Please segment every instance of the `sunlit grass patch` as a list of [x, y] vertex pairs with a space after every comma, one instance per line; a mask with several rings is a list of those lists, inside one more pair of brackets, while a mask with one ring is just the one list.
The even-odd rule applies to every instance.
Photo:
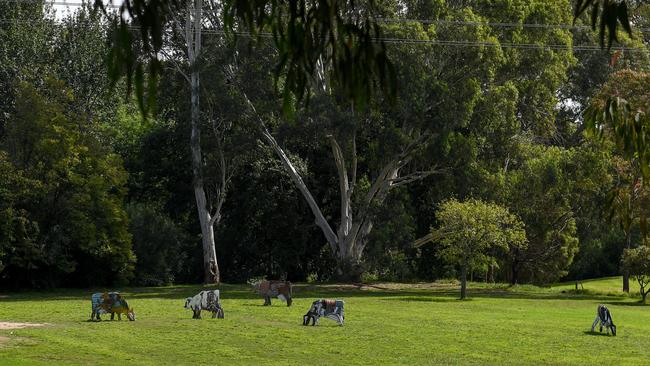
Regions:
[[[650, 307], [638, 306], [635, 298], [609, 297], [595, 289], [607, 290], [617, 279], [593, 281], [590, 292], [575, 295], [567, 292], [569, 284], [545, 288], [471, 283], [468, 292], [471, 301], [458, 301], [458, 288], [452, 284], [297, 285], [292, 308], [276, 299], [270, 308], [246, 286], [221, 285], [225, 319], [191, 319], [191, 312], [183, 308], [184, 298], [199, 291], [199, 286], [177, 286], [157, 288], [129, 288], [121, 290], [137, 314], [137, 320], [90, 322], [90, 295], [94, 290], [66, 290], [47, 292], [10, 293], [0, 300], [0, 321], [48, 323], [46, 327], [0, 331], [0, 336], [10, 339], [0, 346], [0, 365], [62, 364], [198, 364], [347, 364], [535, 364], [644, 364], [650, 356], [650, 328]], [[342, 327], [327, 319], [321, 319], [320, 326], [302, 326], [302, 317], [313, 300], [326, 297], [346, 300], [346, 324]], [[589, 332], [597, 304], [608, 303], [618, 328], [618, 337], [607, 337]]]

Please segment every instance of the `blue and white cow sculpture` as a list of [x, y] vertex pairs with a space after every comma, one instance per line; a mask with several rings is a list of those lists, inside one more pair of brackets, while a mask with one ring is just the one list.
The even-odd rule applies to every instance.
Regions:
[[344, 301], [342, 300], [321, 299], [313, 302], [308, 312], [303, 317], [303, 325], [309, 325], [311, 319], [313, 327], [319, 322], [319, 317], [325, 317], [335, 321], [342, 327], [344, 323]]
[[100, 315], [110, 313], [111, 315], [111, 320], [113, 320], [116, 313], [118, 314], [118, 319], [121, 320], [121, 314], [125, 314], [130, 321], [135, 321], [135, 314], [132, 308], [128, 304], [126, 300], [121, 296], [119, 292], [106, 292], [104, 293], [94, 293], [91, 297], [92, 310], [91, 317], [91, 321], [101, 321]]
[[206, 310], [213, 313], [212, 318], [217, 318], [224, 319], [224, 312], [220, 302], [220, 290], [212, 290], [210, 291], [202, 291], [192, 297], [187, 297], [184, 308], [193, 310], [193, 319], [201, 319], [201, 311]]
[[592, 325], [591, 331], [593, 332], [596, 326], [600, 323], [600, 332], [602, 332], [604, 326], [606, 329], [608, 335], [610, 328], [614, 337], [616, 335], [616, 326], [613, 322], [609, 309], [605, 305], [599, 304], [597, 310], [597, 314], [595, 319]]

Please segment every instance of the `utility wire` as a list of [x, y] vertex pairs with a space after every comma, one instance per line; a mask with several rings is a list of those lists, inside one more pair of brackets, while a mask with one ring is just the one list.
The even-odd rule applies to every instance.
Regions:
[[[383, 42], [389, 44], [400, 44], [423, 45], [439, 46], [458, 47], [482, 47], [533, 50], [579, 51], [602, 51], [601, 45], [577, 45], [555, 44], [516, 43], [500, 42], [497, 43], [465, 40], [434, 40], [403, 38], [381, 37], [372, 39], [377, 42]], [[273, 34], [268, 32], [260, 32], [256, 33], [240, 31], [228, 32], [222, 30], [208, 29], [204, 29], [201, 34], [208, 35], [217, 35], [222, 36], [230, 34], [241, 37], [254, 38], [265, 38], [269, 39], [273, 38]], [[612, 51], [637, 52], [650, 52], [644, 47], [632, 47], [617, 46], [609, 48]], [[29, 20], [22, 20], [0, 19], [0, 23], [19, 23], [33, 25], [37, 23]], [[129, 29], [136, 31], [142, 29], [137, 26], [129, 26]]]
[[[373, 41], [391, 44], [429, 45], [436, 46], [463, 47], [481, 47], [541, 50], [590, 51], [602, 51], [600, 45], [593, 44], [589, 45], [544, 44], [526, 43], [516, 43], [500, 42], [496, 43], [467, 40], [433, 40], [395, 37], [374, 37]], [[227, 32], [222, 30], [212, 29], [204, 29], [201, 34], [208, 35], [218, 35], [223, 36], [228, 34], [242, 37], [257, 38], [273, 38], [273, 34], [269, 32], [257, 32], [237, 31]], [[644, 47], [634, 47], [616, 46], [609, 49], [613, 51], [638, 52], [648, 52], [648, 49]], [[13, 19], [0, 19], [0, 23], [36, 25], [42, 21]], [[130, 25], [129, 29], [136, 31], [142, 29], [138, 26]], [[0, 0], [0, 1], [21, 2], [30, 0]]]
[[[447, 25], [470, 26], [483, 26], [509, 28], [529, 28], [536, 29], [587, 30], [591, 28], [590, 26], [580, 26], [571, 24], [561, 23], [556, 24], [538, 23], [499, 22], [491, 22], [469, 21], [455, 20], [433, 19], [401, 18], [375, 18], [374, 20], [379, 23], [415, 23], [430, 24]], [[42, 0], [48, 4], [67, 6], [82, 6], [86, 4], [92, 4], [92, 1], [86, 2], [68, 2], [65, 0]], [[27, 3], [37, 3], [39, 0], [0, 0], [0, 2]], [[121, 6], [110, 3], [103, 6], [110, 8], [118, 9]], [[635, 28], [636, 31], [644, 32], [650, 32], [650, 28]]]
[[[484, 26], [510, 28], [522, 28], [545, 29], [549, 29], [553, 30], [557, 29], [580, 30], [588, 30], [592, 28], [589, 26], [584, 26], [562, 23], [555, 24], [537, 23], [493, 22], [464, 21], [458, 20], [447, 20], [425, 19], [413, 19], [391, 18], [377, 18], [374, 20], [380, 23], [411, 23], [434, 24], [469, 26]], [[634, 28], [634, 30], [642, 32], [650, 32], [650, 28]]]
[[[65, 0], [43, 0], [42, 3], [45, 5], [53, 5], [73, 7], [80, 7], [88, 5], [94, 5], [94, 1], [84, 2], [75, 1], [73, 2], [69, 2]], [[15, 3], [36, 4], [40, 4], [41, 1], [35, 0], [0, 0], [0, 3], [4, 2], [5, 3]], [[111, 3], [108, 3], [103, 5], [107, 8], [119, 9], [121, 5], [115, 5]]]

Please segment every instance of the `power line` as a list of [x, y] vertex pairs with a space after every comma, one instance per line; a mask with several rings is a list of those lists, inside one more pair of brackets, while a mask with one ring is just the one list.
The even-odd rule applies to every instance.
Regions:
[[[94, 2], [90, 1], [86, 2], [82, 2], [78, 1], [71, 2], [64, 0], [43, 0], [42, 3], [45, 5], [53, 5], [73, 7], [80, 7], [88, 5], [94, 5]], [[41, 1], [35, 0], [0, 0], [0, 2], [11, 3], [40, 4]], [[104, 4], [104, 7], [108, 8], [119, 9], [121, 5], [115, 5], [111, 3], [107, 3], [109, 4]]]
[[[555, 24], [539, 23], [500, 22], [492, 22], [452, 20], [436, 19], [400, 18], [375, 18], [374, 20], [379, 23], [417, 23], [428, 24], [449, 25], [472, 26], [483, 26], [509, 28], [521, 28], [544, 29], [587, 30], [591, 28], [590, 26], [581, 26], [572, 24], [562, 23]], [[82, 6], [93, 2], [69, 2], [65, 0], [43, 0], [43, 2], [54, 5], [71, 6]], [[35, 3], [40, 0], [0, 0], [0, 2], [31, 3]], [[110, 8], [119, 9], [121, 6], [110, 3], [103, 6]], [[645, 32], [650, 32], [650, 28], [635, 28], [636, 31]]]
[[[473, 26], [484, 26], [510, 28], [524, 28], [545, 29], [549, 29], [553, 30], [557, 29], [578, 30], [588, 30], [592, 28], [589, 26], [584, 26], [562, 23], [555, 24], [539, 23], [528, 23], [506, 22], [486, 22], [472, 21], [450, 20], [428, 19], [377, 18], [374, 20], [380, 23], [411, 23], [434, 24], [450, 25]], [[650, 28], [635, 28], [633, 29], [642, 32], [650, 32]]]
[[[400, 44], [423, 45], [455, 47], [481, 47], [538, 50], [575, 51], [602, 51], [601, 46], [596, 44], [580, 45], [552, 44], [516, 43], [501, 42], [497, 43], [468, 40], [434, 40], [392, 37], [377, 37], [372, 39], [373, 41], [382, 42], [389, 44]], [[208, 35], [232, 35], [251, 38], [273, 38], [273, 34], [268, 32], [256, 32], [239, 31], [227, 32], [222, 30], [210, 29], [204, 29], [201, 34]], [[613, 51], [636, 52], [649, 52], [645, 47], [636, 47], [614, 46], [609, 49]], [[35, 25], [38, 21], [28, 20], [6, 19], [0, 19], [0, 23], [14, 23], [31, 25]], [[129, 29], [136, 31], [142, 29], [138, 26], [130, 25]], [[24, 0], [9, 0], [12, 1], [26, 1]]]

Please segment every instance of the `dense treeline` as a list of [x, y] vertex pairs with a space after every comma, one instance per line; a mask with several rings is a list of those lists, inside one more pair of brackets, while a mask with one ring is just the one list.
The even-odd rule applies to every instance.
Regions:
[[[333, 78], [317, 78], [308, 102], [288, 114], [272, 74], [278, 58], [270, 43], [241, 37], [233, 41], [216, 32], [204, 33], [200, 62], [190, 65], [183, 29], [170, 29], [156, 97], [157, 109], [145, 119], [120, 82], [113, 86], [106, 72], [112, 29], [106, 18], [83, 9], [68, 17], [56, 18], [40, 3], [0, 3], [4, 19], [0, 26], [0, 285], [20, 287], [81, 286], [121, 284], [152, 285], [203, 281], [205, 264], [190, 136], [200, 130], [200, 176], [207, 206], [213, 213], [214, 243], [222, 282], [243, 282], [254, 277], [285, 277], [292, 281], [374, 279], [400, 281], [458, 278], [464, 268], [471, 280], [545, 284], [561, 280], [620, 274], [620, 259], [624, 249], [641, 244], [641, 203], [622, 207], [620, 196], [636, 187], [638, 169], [607, 141], [584, 133], [581, 114], [609, 79], [639, 78], [650, 64], [642, 38], [621, 40], [636, 50], [626, 53], [602, 51], [571, 52], [574, 45], [597, 44], [598, 35], [582, 28], [502, 26], [507, 24], [569, 24], [572, 20], [569, 0], [501, 1], [477, 1], [471, 6], [455, 1], [406, 2], [404, 9], [388, 1], [380, 11], [385, 19], [428, 19], [442, 22], [398, 21], [381, 24], [387, 37], [397, 40], [386, 47], [396, 69], [397, 97], [378, 97], [365, 106], [353, 106]], [[434, 239], [421, 247], [412, 244], [441, 226], [440, 209], [453, 203], [477, 200], [512, 214], [525, 230], [525, 245], [504, 245], [466, 266], [448, 258], [449, 241]], [[200, 76], [201, 108], [194, 127], [190, 70]], [[635, 16], [643, 23], [648, 12], [642, 7]], [[510, 47], [513, 43], [535, 44], [541, 47]], [[218, 28], [218, 20], [203, 25]]]

